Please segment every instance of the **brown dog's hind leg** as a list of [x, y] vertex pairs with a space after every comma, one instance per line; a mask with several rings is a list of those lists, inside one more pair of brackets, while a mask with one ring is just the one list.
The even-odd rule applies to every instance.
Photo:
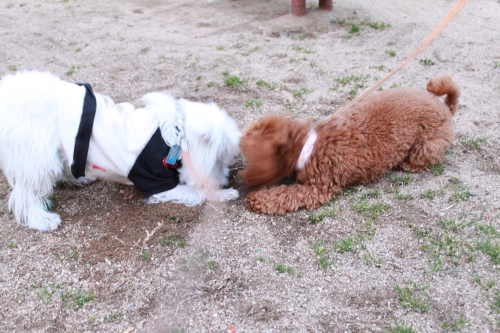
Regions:
[[406, 171], [417, 172], [424, 171], [429, 166], [435, 164], [444, 160], [444, 152], [450, 145], [452, 141], [441, 137], [436, 137], [431, 139], [428, 139], [422, 142], [415, 143], [409, 152], [408, 155], [403, 162], [399, 163], [397, 167]]
[[302, 185], [296, 184], [292, 186], [282, 186], [265, 189], [250, 193], [246, 199], [247, 205], [249, 210], [259, 213], [263, 213], [273, 215], [282, 215], [288, 212], [293, 212], [303, 208], [310, 210], [319, 207], [320, 205], [330, 201], [336, 194], [341, 192], [341, 188], [339, 187], [329, 191], [322, 191], [317, 187], [309, 185]]

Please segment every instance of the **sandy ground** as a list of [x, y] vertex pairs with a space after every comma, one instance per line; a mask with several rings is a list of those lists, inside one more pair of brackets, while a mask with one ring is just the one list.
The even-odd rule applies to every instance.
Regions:
[[[415, 175], [391, 171], [378, 183], [352, 188], [329, 204], [313, 212], [300, 212], [280, 217], [261, 216], [246, 211], [243, 198], [247, 195], [236, 172], [245, 165], [240, 155], [233, 166], [232, 185], [241, 191], [241, 199], [227, 204], [188, 208], [171, 204], [144, 207], [137, 191], [131, 187], [99, 182], [83, 188], [54, 188], [54, 210], [63, 216], [63, 225], [52, 233], [41, 233], [18, 226], [6, 207], [10, 188], [3, 177], [0, 181], [0, 332], [479, 332], [500, 331], [500, 193], [499, 123], [500, 119], [500, 4], [498, 0], [470, 1], [442, 33], [421, 54], [382, 86], [383, 90], [398, 86], [424, 87], [430, 77], [448, 72], [462, 89], [459, 110], [455, 116], [456, 138], [443, 165]], [[264, 114], [281, 113], [296, 118], [323, 119], [385, 75], [407, 57], [450, 10], [454, 2], [441, 0], [374, 1], [356, 0], [335, 1], [333, 12], [320, 11], [308, 0], [308, 15], [299, 18], [289, 15], [290, 0], [237, 1], [167, 0], [82, 1], [74, 0], [4, 0], [0, 5], [0, 75], [26, 69], [51, 71], [71, 82], [86, 82], [118, 102], [127, 101], [140, 105], [140, 96], [151, 91], [168, 91], [173, 95], [203, 102], [214, 101], [230, 113], [241, 128]], [[239, 87], [225, 84], [232, 75], [244, 81]]]

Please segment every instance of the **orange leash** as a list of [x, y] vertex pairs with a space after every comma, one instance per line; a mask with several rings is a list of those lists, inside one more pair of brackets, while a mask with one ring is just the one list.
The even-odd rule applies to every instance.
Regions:
[[452, 19], [462, 8], [468, 0], [459, 0], [457, 3], [450, 11], [447, 15], [441, 22], [428, 36], [412, 54], [404, 61], [397, 67], [391, 71], [388, 75], [381, 79], [368, 89], [356, 98], [338, 110], [327, 118], [334, 116], [347, 109], [364, 98], [395, 73], [398, 71], [414, 58], [420, 52], [441, 32]]

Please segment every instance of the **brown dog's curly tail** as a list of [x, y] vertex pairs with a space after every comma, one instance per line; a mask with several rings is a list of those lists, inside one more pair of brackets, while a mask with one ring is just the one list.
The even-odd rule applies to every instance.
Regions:
[[452, 115], [454, 115], [458, 107], [458, 99], [460, 95], [460, 90], [456, 83], [452, 80], [450, 76], [447, 75], [431, 79], [427, 84], [427, 90], [432, 93], [438, 96], [447, 95], [444, 101], [449, 108]]

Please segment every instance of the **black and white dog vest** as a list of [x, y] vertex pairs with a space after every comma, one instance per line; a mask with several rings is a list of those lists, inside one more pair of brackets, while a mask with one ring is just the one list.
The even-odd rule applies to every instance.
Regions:
[[177, 166], [172, 167], [165, 162], [166, 158], [171, 148], [165, 142], [160, 132], [157, 115], [154, 111], [146, 109], [136, 109], [129, 103], [115, 104], [109, 97], [93, 92], [89, 84], [74, 84], [74, 88], [68, 89], [68, 93], [60, 98], [58, 107], [59, 117], [59, 127], [64, 150], [72, 175], [76, 178], [87, 176], [136, 186], [145, 197], [173, 189], [178, 183], [178, 173]]

